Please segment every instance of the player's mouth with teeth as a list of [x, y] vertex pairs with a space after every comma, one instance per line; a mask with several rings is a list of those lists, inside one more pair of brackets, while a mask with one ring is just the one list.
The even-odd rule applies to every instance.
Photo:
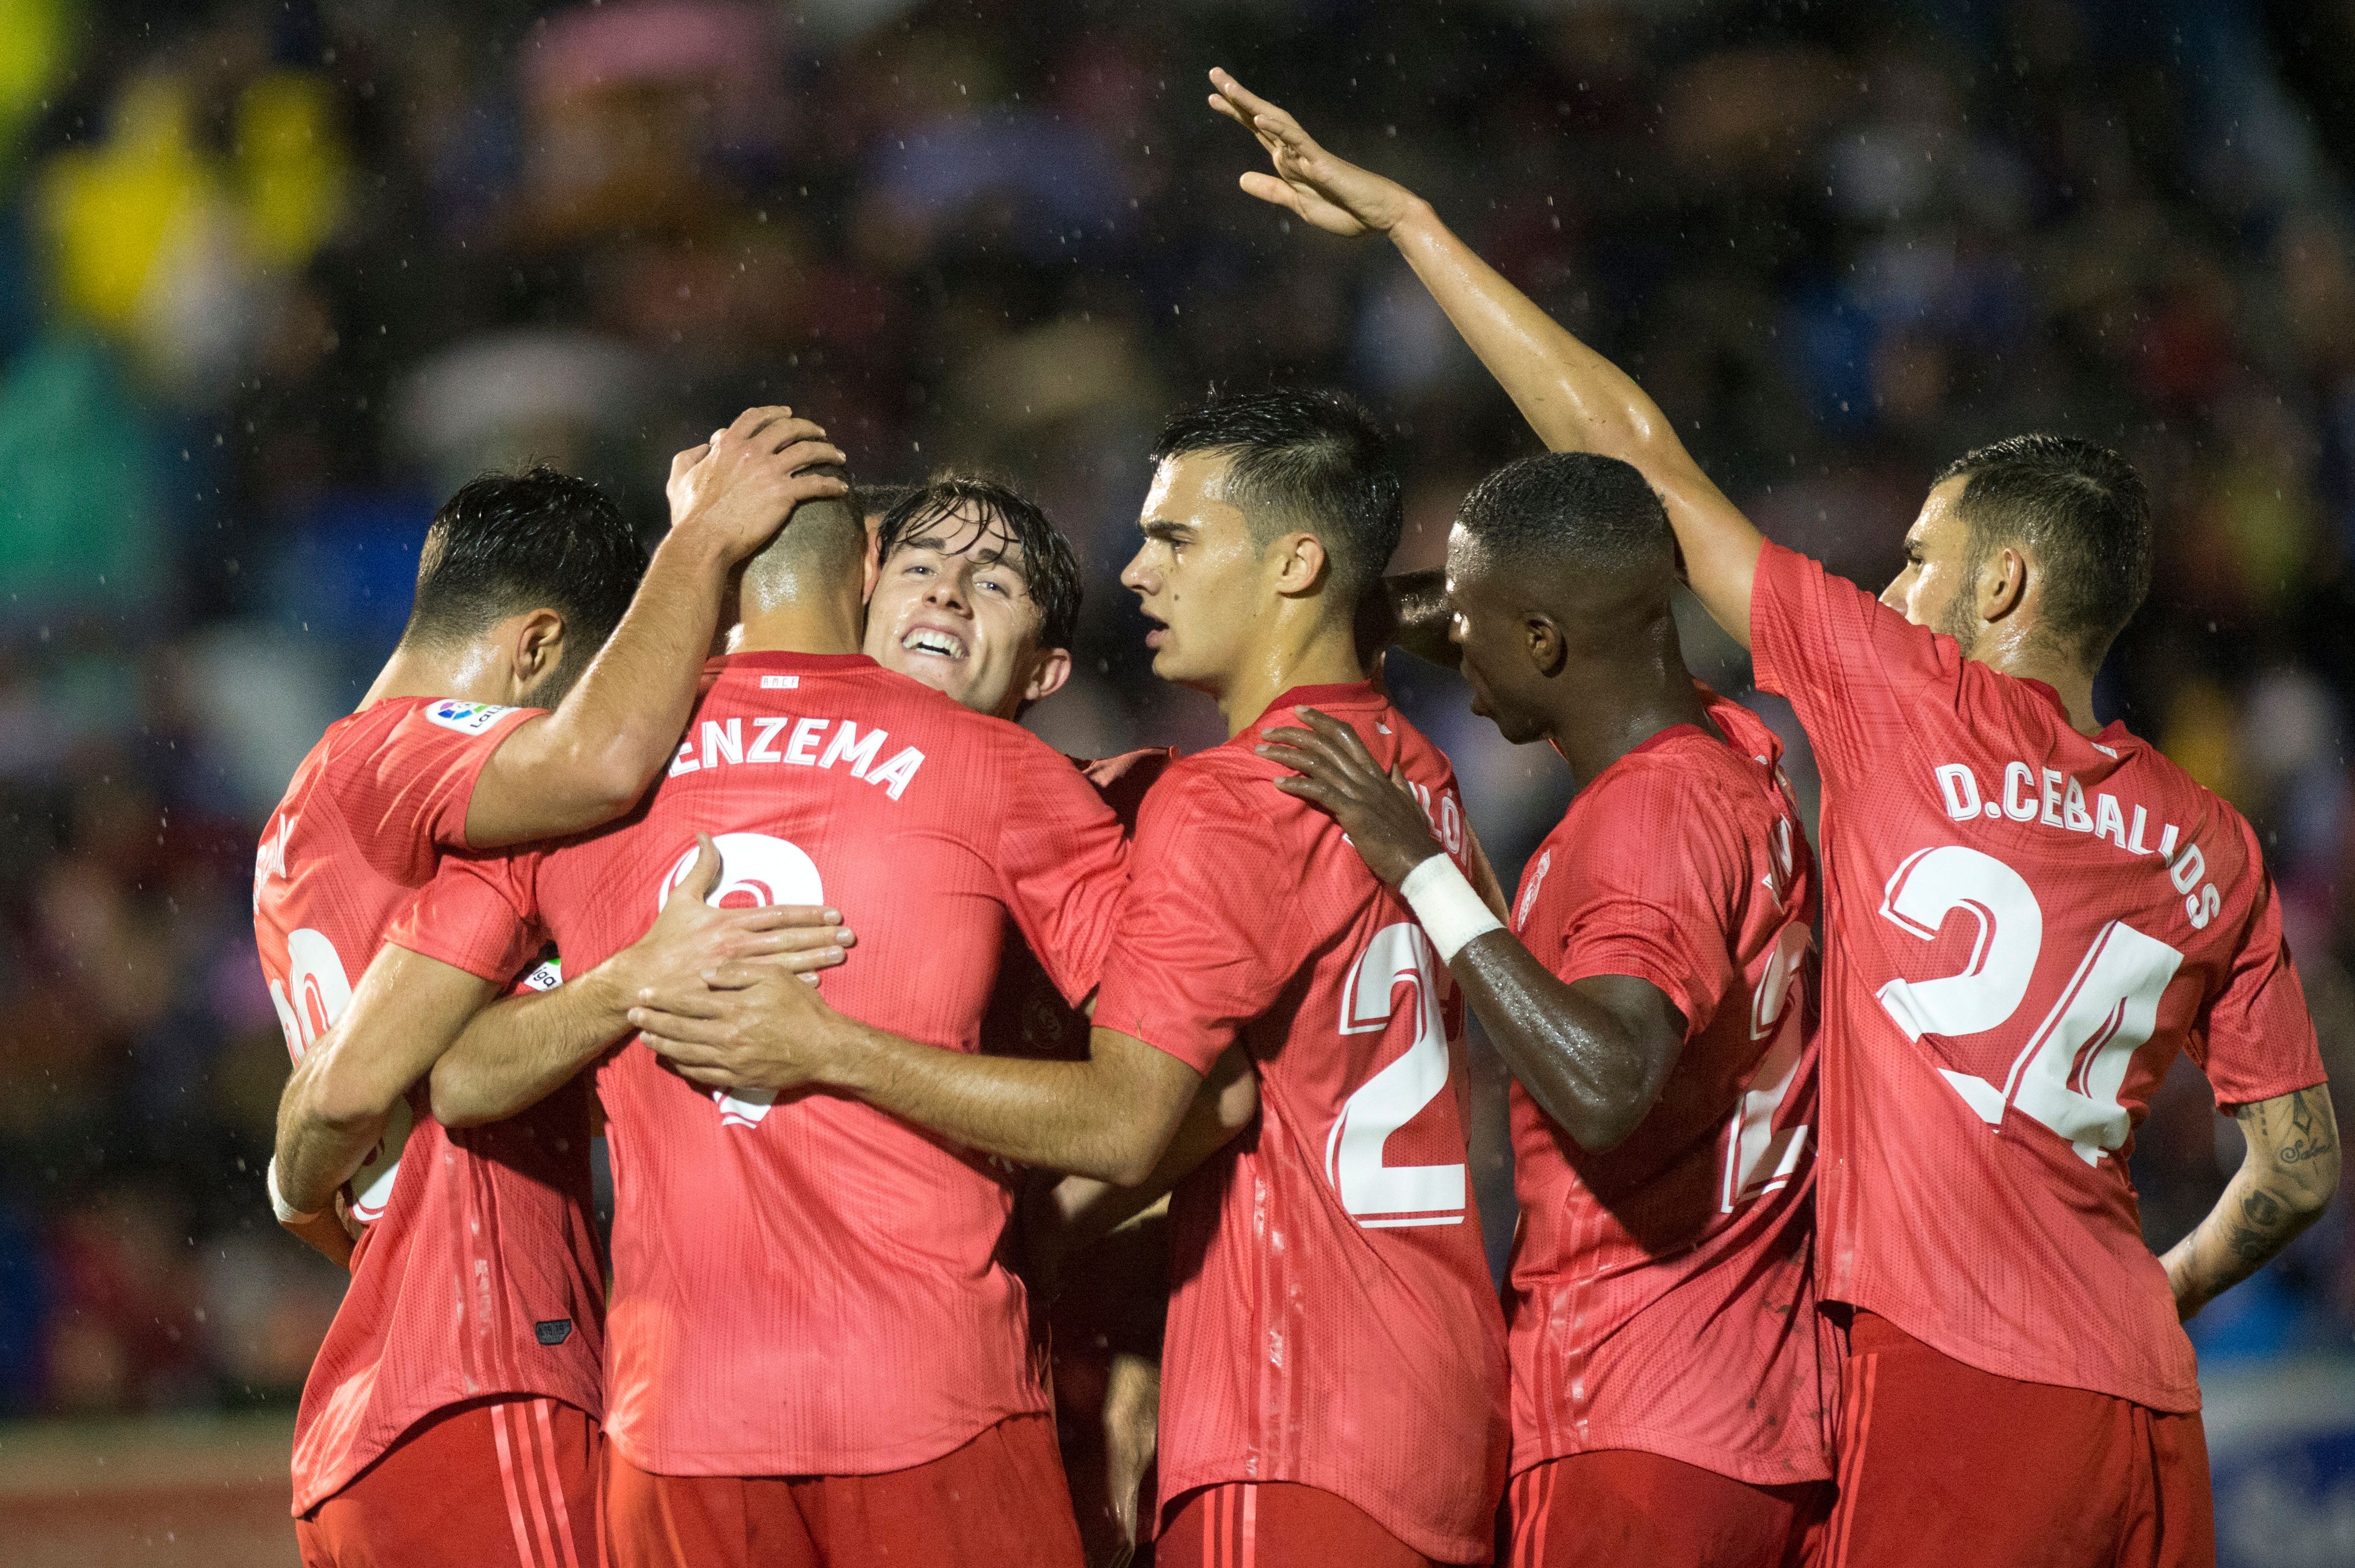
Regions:
[[903, 635], [902, 645], [904, 650], [955, 660], [964, 660], [967, 656], [967, 646], [962, 638], [943, 629], [919, 625]]

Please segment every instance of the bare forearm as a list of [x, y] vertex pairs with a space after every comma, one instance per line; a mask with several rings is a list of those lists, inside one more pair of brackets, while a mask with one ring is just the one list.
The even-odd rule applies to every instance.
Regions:
[[273, 1153], [279, 1193], [297, 1212], [320, 1213], [331, 1206], [336, 1191], [362, 1166], [382, 1135], [390, 1106], [328, 1105], [327, 1082], [334, 1061], [330, 1035], [315, 1044], [295, 1068], [282, 1096]]
[[473, 1126], [515, 1115], [560, 1088], [628, 1029], [625, 1015], [629, 998], [608, 963], [551, 990], [506, 998], [479, 1012], [434, 1065], [431, 1075], [432, 1114], [447, 1127]]
[[1135, 1103], [1125, 1083], [1095, 1071], [1094, 1064], [976, 1055], [933, 1047], [847, 1020], [842, 1049], [826, 1082], [885, 1111], [974, 1148], [1027, 1165], [1131, 1185], [1149, 1178], [1185, 1109], [1182, 1101], [1163, 1117]]
[[[1518, 1082], [1582, 1149], [1596, 1154], [1614, 1147], [1638, 1125], [1657, 1096], [1682, 1040], [1657, 1028], [1640, 1032], [1605, 1003], [1553, 976], [1509, 933], [1491, 932], [1465, 945], [1450, 967], [1486, 1032]], [[1644, 982], [1608, 977], [1623, 987], [1644, 986]]]
[[1696, 464], [1664, 412], [1626, 373], [1558, 324], [1449, 230], [1426, 203], [1417, 201], [1390, 231], [1391, 239], [1448, 317], [1550, 450], [1589, 452], [1621, 459], [1638, 468], [1664, 500], [1685, 555], [1689, 581], [1713, 615], [1747, 645], [1749, 589], [1763, 537]]
[[2243, 1162], [2211, 1211], [2163, 1260], [2181, 1317], [2188, 1318], [2229, 1288], [2256, 1273], [2316, 1221], [2335, 1192], [2339, 1172], [2339, 1144], [2326, 1087], [2318, 1087], [2241, 1108], [2235, 1113], [2249, 1144]]
[[1146, 1211], [1248, 1126], [1257, 1112], [1256, 1075], [1243, 1049], [1234, 1046], [1217, 1062], [1153, 1169], [1143, 1181], [1127, 1187], [1085, 1176], [1065, 1177], [1048, 1195], [1044, 1218], [1033, 1230], [1033, 1246], [1049, 1250], [1059, 1264]]
[[687, 721], [715, 635], [729, 564], [709, 539], [673, 534], [657, 548], [631, 605], [610, 639], [570, 693], [549, 716], [519, 728], [486, 763], [469, 807], [466, 831], [471, 847], [485, 848], [585, 829], [623, 814], [641, 796], [669, 760]]

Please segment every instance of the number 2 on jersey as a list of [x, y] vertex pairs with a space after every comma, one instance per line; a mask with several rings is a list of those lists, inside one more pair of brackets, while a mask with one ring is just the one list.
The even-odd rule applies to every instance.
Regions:
[[1420, 925], [1401, 922], [1380, 928], [1352, 966], [1344, 987], [1339, 1028], [1343, 1035], [1387, 1030], [1396, 1013], [1396, 988], [1409, 985], [1416, 1030], [1409, 1049], [1350, 1093], [1328, 1135], [1326, 1165], [1345, 1210], [1367, 1229], [1461, 1223], [1466, 1205], [1466, 1165], [1389, 1166], [1382, 1159], [1386, 1141], [1446, 1090], [1452, 1061], [1435, 977], [1435, 955]]
[[[2131, 1117], [2116, 1097], [2133, 1054], [2155, 1031], [2159, 997], [2183, 961], [2182, 952], [2115, 919], [2101, 928], [2051, 1009], [2010, 1063], [2003, 1084], [1942, 1067], [1941, 1075], [1981, 1119], [1997, 1125], [2011, 1106], [2067, 1140], [2089, 1165], [2125, 1145]], [[1882, 917], [1924, 941], [1935, 939], [1947, 915], [1960, 910], [1977, 921], [1977, 932], [1966, 966], [1955, 975], [1917, 982], [1891, 978], [1877, 994], [1884, 1008], [1913, 1040], [1931, 1033], [1955, 1040], [1996, 1029], [2009, 1021], [2027, 995], [2043, 944], [2043, 911], [2025, 879], [2001, 859], [1966, 846], [1946, 845], [1918, 851], [1901, 864], [1885, 891]]]

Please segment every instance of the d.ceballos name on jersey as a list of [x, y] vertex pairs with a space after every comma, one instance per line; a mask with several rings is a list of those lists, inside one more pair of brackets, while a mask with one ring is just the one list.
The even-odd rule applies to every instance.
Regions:
[[2051, 767], [2035, 769], [2022, 760], [2007, 763], [1999, 784], [1985, 792], [1972, 768], [1963, 763], [1940, 764], [1934, 769], [1939, 792], [1949, 816], [1958, 822], [1997, 819], [2030, 823], [2105, 840], [2132, 856], [2155, 856], [2166, 869], [2176, 890], [2184, 895], [2184, 913], [2195, 929], [2203, 929], [2221, 909], [2221, 894], [2212, 881], [2206, 880], [2207, 862], [2198, 842], [2179, 843], [2181, 833], [2175, 824], [2162, 824], [2156, 844], [2146, 837], [2152, 826], [2146, 805], [2131, 804], [2131, 817], [2116, 795], [2098, 791], [2090, 799], [2077, 779]]
[[862, 728], [853, 720], [773, 715], [702, 720], [685, 735], [666, 775], [673, 778], [719, 766], [762, 764], [825, 768], [846, 767], [852, 776], [883, 788], [890, 799], [898, 802], [925, 759], [919, 748], [904, 745], [879, 763], [890, 742], [887, 731], [878, 727]]

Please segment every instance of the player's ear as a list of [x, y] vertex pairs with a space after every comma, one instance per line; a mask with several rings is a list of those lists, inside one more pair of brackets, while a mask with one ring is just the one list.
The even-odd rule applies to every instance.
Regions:
[[552, 608], [540, 607], [517, 617], [508, 624], [510, 635], [506, 643], [514, 694], [521, 699], [540, 686], [562, 663], [564, 623], [561, 615]]
[[1069, 649], [1054, 647], [1039, 650], [1023, 693], [1024, 702], [1035, 702], [1055, 693], [1067, 684], [1073, 668]]
[[1523, 621], [1525, 650], [1532, 667], [1540, 676], [1550, 678], [1559, 674], [1567, 662], [1567, 641], [1559, 624], [1547, 614], [1530, 614]]
[[1283, 535], [1268, 548], [1276, 556], [1278, 592], [1290, 595], [1303, 594], [1313, 591], [1326, 579], [1330, 560], [1322, 540], [1312, 533], [1297, 532]]
[[1997, 551], [1983, 563], [1977, 581], [1970, 587], [1977, 601], [1974, 607], [1980, 620], [1992, 624], [2018, 612], [2025, 599], [2029, 571], [2027, 558], [2019, 549], [2008, 545]]

